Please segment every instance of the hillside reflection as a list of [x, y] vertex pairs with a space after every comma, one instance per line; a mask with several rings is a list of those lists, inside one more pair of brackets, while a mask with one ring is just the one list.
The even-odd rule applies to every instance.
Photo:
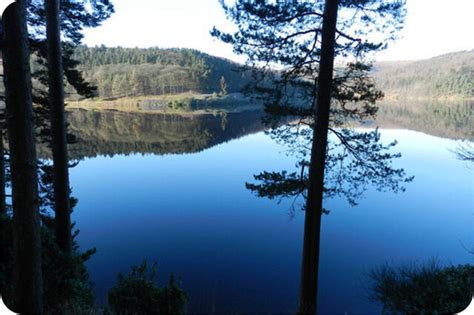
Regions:
[[[112, 156], [118, 154], [133, 154], [137, 153], [162, 155], [167, 154], [177, 154], [198, 152], [224, 142], [263, 130], [264, 126], [261, 121], [262, 111], [249, 111], [238, 113], [205, 114], [192, 116], [163, 114], [130, 113], [115, 111], [97, 111], [75, 110], [68, 113], [69, 130], [76, 138], [77, 142], [69, 147], [71, 159], [100, 156]], [[48, 150], [40, 147], [42, 156], [49, 156]]]
[[[167, 154], [178, 154], [198, 152], [233, 139], [264, 130], [264, 126], [261, 121], [264, 112], [259, 110], [231, 113], [212, 113], [197, 115], [185, 114], [181, 115], [153, 113], [127, 112], [108, 110], [99, 111], [93, 110], [73, 110], [68, 112], [69, 131], [77, 138], [77, 143], [69, 146], [71, 159], [80, 159], [85, 157], [106, 156], [112, 156], [118, 154], [133, 154], [137, 153], [162, 155]], [[423, 132], [427, 134], [445, 138], [470, 140], [474, 140], [474, 131], [471, 127], [474, 123], [472, 112], [474, 105], [473, 101], [457, 102], [393, 102], [387, 102], [381, 104], [376, 121], [370, 121], [365, 124], [371, 127], [406, 129]], [[40, 156], [50, 158], [50, 151], [44, 146], [38, 146]]]
[[472, 127], [474, 124], [474, 117], [472, 114], [474, 107], [474, 101], [465, 100], [456, 102], [450, 101], [387, 101], [380, 103], [379, 110], [375, 124], [383, 128], [399, 128], [419, 131], [431, 135], [444, 138], [457, 139], [474, 140], [474, 130]]

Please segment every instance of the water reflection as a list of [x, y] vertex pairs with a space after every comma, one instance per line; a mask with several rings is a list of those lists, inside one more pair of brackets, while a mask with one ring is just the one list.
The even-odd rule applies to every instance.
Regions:
[[[86, 110], [73, 110], [68, 112], [68, 121], [70, 130], [77, 138], [77, 144], [70, 146], [70, 155], [72, 159], [80, 159], [86, 157], [94, 157], [99, 155], [112, 156], [116, 154], [177, 154], [198, 152], [224, 142], [260, 131], [264, 129], [261, 119], [263, 112], [259, 110], [230, 113], [211, 113], [199, 115], [176, 115], [155, 113], [125, 112], [109, 110], [100, 111]], [[381, 105], [377, 120], [366, 123], [370, 126], [379, 126], [384, 129], [391, 128], [407, 129], [445, 138], [474, 140], [474, 118], [472, 114], [474, 102], [470, 101], [454, 103], [426, 102], [421, 101], [420, 102], [387, 102]], [[39, 156], [50, 157], [49, 149], [39, 146]]]
[[474, 130], [472, 127], [474, 124], [474, 115], [472, 114], [474, 109], [474, 101], [468, 101], [448, 102], [419, 100], [421, 101], [386, 101], [380, 104], [376, 122], [371, 122], [384, 128], [402, 128], [422, 132], [431, 135], [445, 138], [474, 140]]
[[[118, 272], [127, 272], [131, 266], [144, 259], [158, 262], [160, 281], [166, 283], [168, 275], [174, 273], [189, 296], [188, 310], [192, 313], [270, 313], [291, 314], [296, 307], [299, 278], [303, 218], [299, 211], [291, 221], [287, 213], [291, 203], [284, 200], [281, 204], [252, 196], [243, 185], [263, 168], [282, 169], [293, 167], [294, 160], [280, 153], [282, 149], [261, 132], [195, 154], [158, 156], [134, 154], [129, 156], [99, 157], [82, 161], [71, 173], [74, 194], [81, 200], [72, 216], [81, 232], [78, 240], [82, 248], [97, 247], [97, 252], [88, 264], [98, 297], [103, 303], [107, 292], [114, 283]], [[414, 172], [416, 179], [404, 195], [391, 195], [370, 191], [357, 208], [352, 208], [342, 199], [330, 200], [331, 215], [327, 216], [322, 233], [320, 314], [344, 313], [379, 314], [381, 307], [366, 300], [364, 275], [372, 268], [387, 262], [397, 265], [413, 261], [423, 261], [435, 255], [444, 264], [464, 264], [472, 262], [472, 256], [460, 244], [459, 240], [468, 245], [474, 244], [472, 229], [472, 176], [466, 173], [465, 163], [456, 159], [446, 148], [455, 146], [455, 141], [433, 137], [410, 131], [382, 130], [383, 141], [399, 138], [399, 150], [404, 154], [399, 166]]]
[[116, 154], [132, 154], [137, 153], [162, 155], [166, 154], [189, 153], [198, 152], [224, 142], [263, 130], [263, 126], [261, 122], [262, 111], [248, 111], [240, 113], [223, 113], [194, 115], [183, 115], [132, 113], [113, 111], [94, 111], [76, 110], [68, 113], [68, 121], [70, 125], [70, 130], [77, 138], [77, 143], [71, 146], [71, 157], [76, 159], [86, 157], [92, 157], [100, 155], [112, 156]]
[[474, 273], [474, 265], [466, 265], [443, 267], [435, 258], [423, 263], [415, 263], [398, 266], [392, 266], [388, 264], [372, 269], [368, 275], [369, 281], [368, 289], [370, 298], [383, 305], [383, 314], [444, 314], [459, 313], [467, 308], [471, 301], [474, 293], [470, 287], [470, 281]]
[[466, 141], [462, 141], [460, 142], [459, 142], [454, 152], [458, 159], [469, 162], [474, 162], [474, 143], [472, 142]]
[[[284, 201], [280, 205], [253, 197], [243, 185], [262, 169], [287, 169], [294, 166], [294, 159], [279, 153], [284, 150], [259, 131], [263, 130], [260, 111], [192, 116], [77, 110], [69, 113], [70, 130], [77, 136], [77, 142], [71, 149], [71, 156], [76, 159], [89, 157], [71, 171], [73, 191], [81, 201], [73, 215], [81, 232], [78, 237], [81, 248], [96, 247], [98, 251], [88, 263], [99, 301], [105, 302], [107, 292], [115, 282], [116, 275], [145, 258], [158, 262], [162, 283], [173, 272], [181, 282], [190, 299], [187, 307], [190, 312], [213, 313], [251, 312], [292, 313], [296, 307], [299, 276], [302, 232], [302, 217], [297, 214], [291, 221], [286, 214], [291, 205]], [[429, 136], [418, 132], [398, 130], [381, 130], [385, 141], [399, 140], [403, 159], [396, 163], [417, 177], [404, 196], [383, 195], [371, 190], [357, 208], [352, 208], [342, 199], [331, 200], [329, 207], [334, 210], [327, 220], [322, 233], [320, 295], [320, 314], [344, 313], [377, 314], [382, 307], [367, 300], [363, 277], [370, 269], [387, 261], [398, 263], [422, 260], [435, 255], [442, 263], [465, 264], [472, 261], [472, 256], [458, 243], [472, 244], [472, 176], [466, 174], [465, 165], [450, 151], [456, 147], [456, 141]], [[439, 120], [425, 126], [410, 117], [417, 113], [415, 107], [398, 105], [403, 108], [397, 116], [382, 118], [377, 123], [383, 126], [396, 127], [398, 122], [405, 128], [455, 138], [473, 139], [471, 127], [462, 125], [472, 121], [464, 105], [457, 105], [437, 116]], [[429, 104], [418, 111], [437, 112]], [[43, 156], [48, 156], [47, 150], [42, 149]], [[237, 138], [226, 145], [216, 146]]]

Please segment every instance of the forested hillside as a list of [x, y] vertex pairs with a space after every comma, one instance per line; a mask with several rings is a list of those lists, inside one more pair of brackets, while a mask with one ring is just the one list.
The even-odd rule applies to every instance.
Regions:
[[98, 97], [120, 97], [129, 96], [174, 94], [192, 91], [202, 93], [237, 92], [247, 83], [247, 76], [239, 71], [239, 64], [225, 59], [216, 57], [191, 49], [129, 48], [118, 47], [114, 48], [81, 46], [76, 50], [74, 58], [81, 62], [81, 69], [84, 73], [86, 80], [98, 86]]
[[455, 97], [470, 98], [474, 97], [474, 50], [450, 53], [425, 60], [407, 62], [409, 61], [381, 62], [376, 64], [374, 70], [374, 77], [379, 88], [388, 96], [394, 96], [402, 98], [432, 98]]
[[[80, 63], [86, 79], [98, 87], [98, 97], [113, 98], [133, 96], [176, 94], [186, 92], [209, 93], [238, 92], [250, 81], [250, 75], [239, 71], [240, 65], [229, 60], [212, 56], [193, 49], [125, 48], [92, 47], [80, 46], [75, 53], [75, 57]], [[411, 61], [380, 62], [375, 64], [373, 74], [378, 86], [388, 97], [409, 98], [447, 98], [451, 97], [470, 98], [474, 97], [474, 50], [452, 53], [425, 60]]]

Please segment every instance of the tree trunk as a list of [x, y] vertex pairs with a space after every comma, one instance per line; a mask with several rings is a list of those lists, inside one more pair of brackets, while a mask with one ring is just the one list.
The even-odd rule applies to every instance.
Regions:
[[313, 130], [313, 134], [310, 165], [309, 172], [309, 182], [308, 193], [305, 210], [304, 236], [302, 264], [299, 314], [315, 314], [317, 310], [318, 278], [321, 220], [323, 207], [324, 173], [326, 158], [327, 143], [333, 71], [334, 65], [335, 33], [337, 20], [338, 0], [326, 0], [325, 4], [322, 35], [320, 69], [319, 69], [317, 102], [314, 107], [315, 115], [315, 125]]
[[[5, 116], [5, 109], [2, 109], [0, 113], [0, 240], [0, 246], [2, 247], [0, 250], [0, 260], [2, 263], [5, 256], [3, 250], [5, 237], [4, 234], [4, 221], [7, 215], [6, 202], [6, 189], [5, 191], [6, 183], [5, 155], [4, 142]], [[0, 63], [3, 63], [3, 59], [1, 51], [3, 46], [3, 28], [0, 32]], [[1, 95], [0, 100], [5, 101], [5, 95]], [[3, 76], [3, 74], [0, 75]]]
[[[7, 256], [8, 254], [6, 250], [7, 243], [6, 224], [7, 215], [6, 204], [5, 184], [6, 184], [4, 153], [4, 145], [3, 141], [4, 129], [4, 117], [5, 115], [3, 111], [0, 115], [0, 268], [4, 268], [7, 262]], [[2, 40], [0, 37], [0, 41]]]
[[6, 197], [5, 188], [6, 180], [5, 161], [4, 156], [5, 154], [3, 138], [4, 136], [4, 113], [1, 113], [0, 116], [0, 216], [4, 218], [5, 216], [6, 218]]
[[40, 237], [37, 165], [32, 105], [32, 97], [27, 28], [26, 23], [26, 0], [18, 0], [6, 9], [3, 14], [4, 28], [4, 46], [3, 50], [8, 134], [9, 140], [11, 170], [12, 180], [15, 270], [15, 294], [17, 311], [27, 314], [42, 314], [41, 242]]
[[49, 91], [50, 115], [52, 142], [51, 146], [53, 155], [53, 181], [54, 195], [55, 217], [55, 226], [56, 242], [62, 251], [69, 253], [72, 245], [69, 192], [69, 183], [68, 162], [66, 136], [66, 125], [64, 109], [64, 92], [63, 69], [60, 34], [59, 13], [59, 0], [45, 0], [47, 31]]
[[0, 115], [0, 266], [4, 265], [6, 261], [6, 257], [7, 253], [5, 252], [6, 242], [6, 234], [5, 230], [6, 226], [5, 224], [7, 216], [5, 187], [6, 183], [6, 176], [4, 154], [4, 145], [3, 141], [4, 131], [4, 111]]

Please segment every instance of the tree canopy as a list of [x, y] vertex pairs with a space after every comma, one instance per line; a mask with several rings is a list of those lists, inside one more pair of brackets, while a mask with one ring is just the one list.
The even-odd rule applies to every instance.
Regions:
[[[221, 3], [229, 19], [237, 25], [238, 31], [234, 33], [226, 33], [214, 28], [212, 34], [227, 43], [232, 44], [234, 52], [248, 56], [247, 65], [259, 71], [253, 72], [257, 82], [252, 92], [258, 92], [261, 98], [266, 100], [267, 123], [275, 128], [284, 117], [294, 117], [294, 123], [273, 129], [269, 132], [276, 140], [285, 143], [298, 158], [297, 171], [264, 172], [255, 176], [257, 183], [250, 183], [246, 186], [260, 195], [272, 198], [305, 196], [308, 183], [309, 156], [315, 123], [314, 109], [318, 106], [316, 101], [321, 53], [321, 41], [324, 1], [291, 1], [277, 2], [240, 0], [230, 7], [223, 0]], [[381, 190], [403, 191], [402, 183], [413, 179], [406, 176], [404, 170], [392, 167], [392, 160], [401, 156], [390, 149], [397, 143], [381, 144], [378, 130], [363, 132], [352, 130], [347, 127], [375, 117], [378, 109], [375, 103], [384, 96], [371, 77], [371, 57], [375, 51], [384, 49], [402, 27], [405, 14], [404, 1], [393, 0], [387, 1], [366, 0], [362, 1], [340, 1], [336, 34], [335, 57], [339, 64], [345, 63], [345, 67], [339, 67], [334, 70], [329, 130], [332, 134], [327, 151], [325, 197], [343, 196], [353, 205], [371, 183]]]
[[[247, 183], [247, 187], [262, 197], [298, 197], [303, 195], [305, 215], [299, 310], [299, 314], [313, 314], [317, 312], [317, 297], [321, 215], [329, 212], [324, 207], [323, 198], [342, 196], [353, 206], [371, 183], [381, 190], [388, 189], [396, 192], [405, 188], [400, 184], [413, 180], [405, 175], [404, 170], [391, 167], [392, 160], [401, 156], [389, 150], [397, 143], [381, 144], [377, 129], [371, 132], [360, 132], [346, 128], [349, 123], [373, 117], [377, 110], [375, 102], [383, 96], [369, 76], [371, 66], [367, 59], [373, 52], [385, 48], [401, 27], [404, 15], [404, 1], [389, 0], [385, 1], [367, 0], [283, 1], [237, 0], [231, 7], [220, 1], [228, 17], [237, 25], [238, 31], [234, 33], [224, 33], [214, 28], [211, 34], [232, 45], [235, 53], [247, 55], [247, 63], [254, 71], [258, 83], [254, 87], [267, 102], [266, 107], [272, 136], [289, 146], [296, 155], [298, 172], [263, 172], [255, 176], [258, 183]], [[276, 128], [278, 122], [287, 116], [294, 117], [295, 122], [280, 128]], [[346, 67], [334, 70], [335, 59], [346, 61]], [[329, 130], [334, 137], [328, 138]]]
[[221, 92], [221, 78], [225, 78], [226, 87], [228, 92], [239, 92], [249, 81], [249, 74], [239, 71], [240, 65], [229, 60], [212, 56], [193, 49], [163, 49], [154, 47], [150, 48], [132, 48], [114, 47], [108, 48], [104, 46], [94, 47], [81, 46], [74, 50], [74, 59], [80, 62], [80, 68], [88, 81], [92, 82], [98, 87], [97, 96], [108, 98], [115, 98], [127, 96], [155, 95], [174, 94], [186, 92], [213, 93]]

